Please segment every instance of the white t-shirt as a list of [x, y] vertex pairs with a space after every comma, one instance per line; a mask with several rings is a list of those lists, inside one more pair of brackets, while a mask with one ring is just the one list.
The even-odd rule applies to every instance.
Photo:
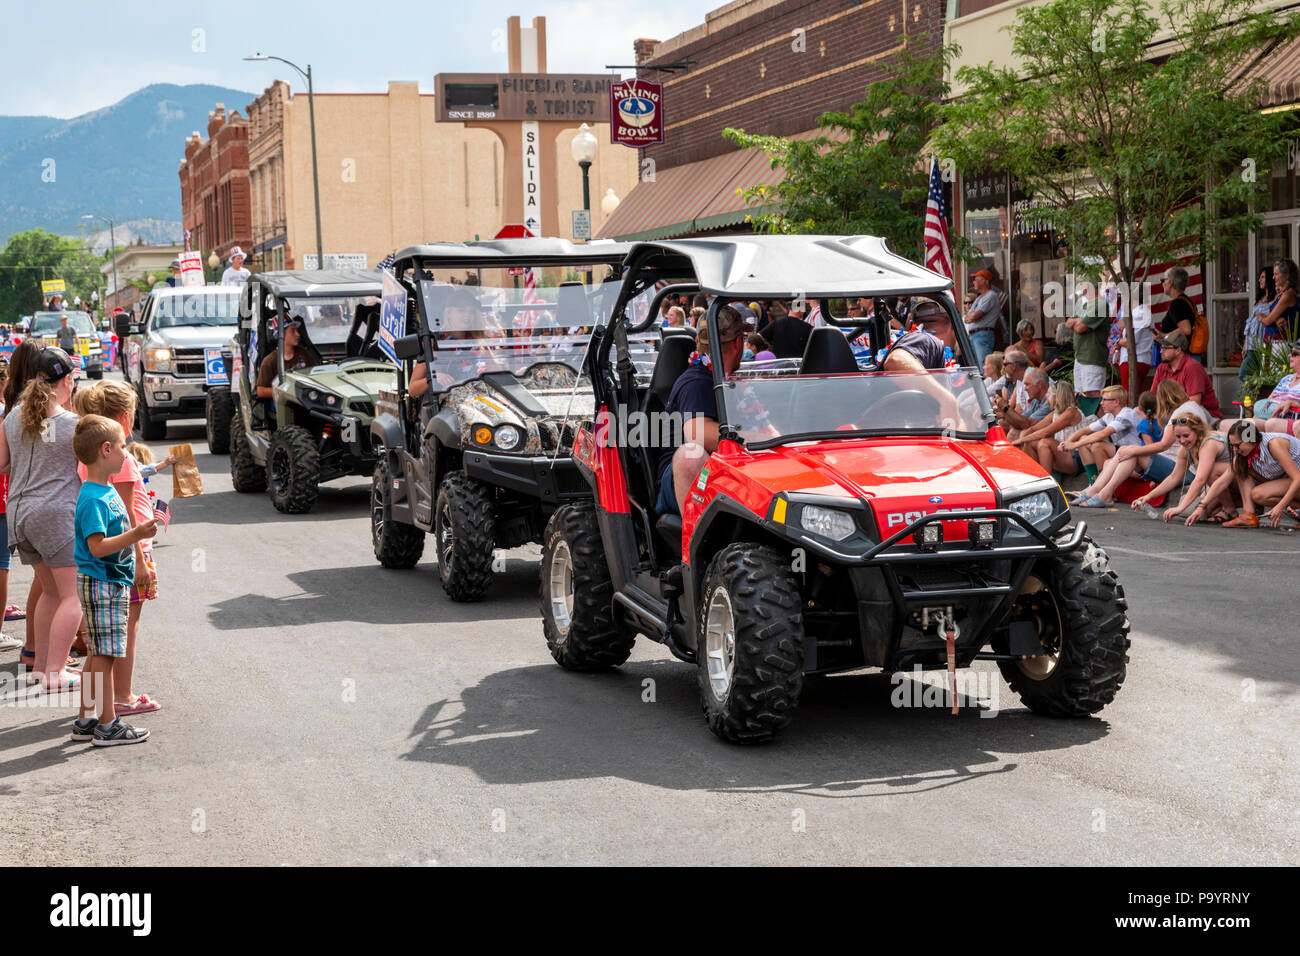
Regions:
[[1189, 414], [1196, 414], [1209, 425], [1212, 424], [1212, 418], [1206, 409], [1201, 405], [1189, 400], [1176, 408], [1170, 416], [1170, 422], [1182, 416]]
[[1141, 412], [1133, 408], [1124, 408], [1117, 414], [1107, 414], [1097, 421], [1089, 425], [1090, 431], [1097, 432], [1111, 426], [1114, 430], [1109, 440], [1118, 447], [1141, 444], [1137, 429], [1144, 418]]
[[251, 275], [250, 270], [241, 267], [237, 269], [231, 265], [224, 271], [221, 282], [222, 286], [235, 285], [241, 285], [249, 279]]

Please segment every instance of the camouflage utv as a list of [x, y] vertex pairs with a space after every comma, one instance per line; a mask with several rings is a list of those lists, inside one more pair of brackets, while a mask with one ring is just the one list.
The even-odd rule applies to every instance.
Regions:
[[[241, 300], [241, 324], [229, 356], [234, 408], [230, 418], [231, 477], [236, 492], [267, 491], [274, 506], [283, 513], [305, 513], [313, 508], [320, 484], [346, 476], [371, 474], [376, 460], [370, 438], [377, 392], [396, 383], [396, 368], [376, 346], [382, 282], [378, 271], [348, 270], [265, 272], [251, 278]], [[286, 371], [280, 334], [288, 321], [301, 320], [301, 346], [313, 362], [309, 368]], [[261, 363], [271, 355], [276, 365], [272, 399], [258, 398], [256, 384]]]
[[407, 335], [394, 342], [400, 368], [396, 388], [381, 389], [372, 431], [379, 452], [372, 483], [372, 540], [375, 556], [385, 568], [411, 568], [422, 557], [425, 533], [434, 534], [441, 586], [454, 601], [475, 601], [484, 598], [494, 571], [494, 551], [539, 541], [551, 513], [564, 502], [587, 493], [570, 457], [575, 425], [594, 416], [592, 386], [579, 372], [592, 328], [606, 321], [616, 295], [625, 245], [605, 241], [577, 245], [557, 238], [420, 245], [398, 252], [392, 269], [406, 292]]

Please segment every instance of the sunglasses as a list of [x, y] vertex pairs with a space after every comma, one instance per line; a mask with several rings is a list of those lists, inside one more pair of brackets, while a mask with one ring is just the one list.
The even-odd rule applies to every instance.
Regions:
[[1291, 357], [1300, 356], [1300, 348], [1292, 348], [1290, 352]]
[[1190, 426], [1197, 420], [1192, 417], [1179, 417], [1171, 420], [1170, 425], [1173, 426]]

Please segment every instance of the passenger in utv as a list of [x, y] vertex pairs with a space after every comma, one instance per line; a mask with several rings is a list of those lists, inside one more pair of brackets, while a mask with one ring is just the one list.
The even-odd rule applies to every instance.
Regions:
[[[301, 346], [304, 319], [299, 315], [294, 313], [285, 325], [283, 336], [284, 367], [287, 372], [309, 367], [316, 364], [309, 351]], [[256, 392], [258, 397], [264, 399], [272, 399], [274, 395], [273, 389], [274, 383], [278, 377], [278, 367], [276, 355], [273, 351], [262, 360], [256, 382]]]
[[683, 423], [682, 435], [685, 440], [682, 446], [665, 450], [659, 461], [660, 487], [656, 508], [657, 514], [681, 514], [688, 493], [708, 458], [717, 447], [719, 439], [719, 421], [711, 365], [715, 358], [721, 362], [725, 374], [732, 374], [739, 368], [745, 346], [743, 321], [739, 312], [728, 305], [718, 310], [717, 323], [720, 342], [716, 348], [711, 345], [707, 323], [703, 323], [698, 330], [696, 350], [691, 355], [687, 369], [678, 379], [671, 391], [664, 410], [671, 416], [681, 416]]
[[[465, 340], [485, 337], [480, 305], [473, 292], [458, 289], [453, 291], [443, 308], [443, 326], [445, 339]], [[447, 350], [440, 360], [450, 370], [460, 369], [459, 376], [435, 369], [435, 375], [440, 386], [446, 388], [463, 379], [471, 366], [479, 362], [483, 356], [465, 352]], [[419, 398], [430, 390], [428, 370], [423, 361], [414, 363], [408, 388], [409, 394], [414, 398]], [[485, 349], [480, 351], [490, 356], [490, 351]], [[435, 355], [435, 361], [439, 361], [439, 357]]]

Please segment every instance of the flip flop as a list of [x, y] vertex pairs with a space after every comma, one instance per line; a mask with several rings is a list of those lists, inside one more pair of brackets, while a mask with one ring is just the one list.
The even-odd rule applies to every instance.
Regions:
[[21, 620], [26, 619], [27, 615], [23, 609], [16, 605], [10, 605], [6, 607], [4, 621]]
[[115, 702], [114, 707], [115, 713], [119, 716], [128, 716], [157, 711], [161, 709], [161, 705], [149, 698], [147, 694], [139, 694], [134, 703], [122, 702]]
[[1073, 502], [1072, 507], [1087, 508], [1106, 508], [1112, 506], [1095, 496], [1084, 496]]

